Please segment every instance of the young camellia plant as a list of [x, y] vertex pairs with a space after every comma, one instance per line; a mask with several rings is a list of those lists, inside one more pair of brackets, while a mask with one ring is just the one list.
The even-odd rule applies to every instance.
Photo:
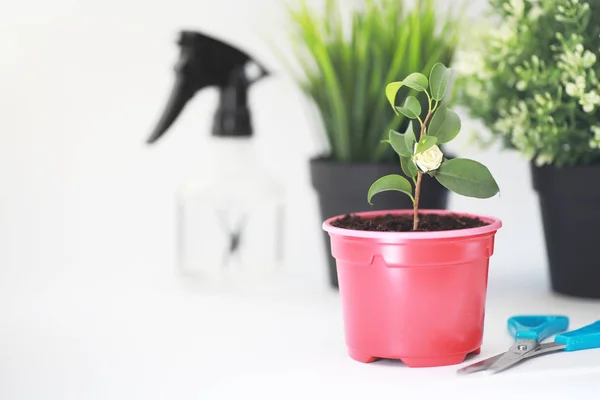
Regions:
[[[330, 235], [332, 254], [335, 258], [343, 309], [345, 337], [350, 357], [361, 362], [370, 363], [379, 358], [401, 359], [408, 367], [430, 367], [462, 363], [467, 355], [481, 352], [489, 262], [494, 250], [494, 237], [503, 222], [494, 217], [445, 211], [418, 210], [423, 174], [429, 174], [451, 191], [471, 197], [488, 198], [498, 193], [498, 186], [487, 168], [476, 161], [465, 159], [446, 159], [439, 147], [455, 138], [461, 129], [460, 118], [443, 102], [452, 72], [442, 64], [435, 64], [428, 77], [415, 72], [399, 82], [387, 85], [386, 94], [395, 111], [411, 119], [411, 125], [404, 134], [392, 131], [386, 141], [400, 157], [400, 162], [404, 175], [388, 175], [377, 180], [371, 187], [368, 194], [369, 203], [376, 194], [390, 190], [403, 192], [412, 199], [415, 209], [361, 212], [331, 217], [323, 222], [323, 229]], [[395, 107], [395, 98], [403, 85], [413, 90], [408, 94], [424, 92], [421, 101], [409, 95], [400, 107]]]
[[[412, 73], [401, 81], [388, 84], [386, 88], [386, 96], [397, 115], [401, 114], [413, 120], [404, 134], [391, 130], [386, 141], [400, 157], [401, 168], [405, 175], [412, 179], [414, 186], [403, 176], [396, 174], [387, 175], [374, 182], [368, 192], [368, 201], [370, 205], [374, 195], [386, 191], [399, 191], [408, 195], [414, 204], [413, 231], [419, 229], [419, 206], [422, 178], [423, 174], [428, 174], [449, 190], [460, 195], [477, 198], [489, 198], [499, 193], [499, 188], [488, 168], [476, 161], [463, 158], [446, 159], [438, 145], [450, 142], [457, 136], [461, 128], [461, 122], [459, 116], [445, 105], [443, 101], [451, 76], [451, 69], [438, 62], [432, 69], [428, 78], [420, 73]], [[404, 86], [426, 94], [428, 107], [426, 114], [422, 110], [421, 102], [414, 96], [408, 96], [402, 106], [395, 106], [397, 92]], [[413, 129], [412, 124], [418, 123], [418, 129]], [[415, 131], [420, 132], [417, 137]], [[426, 118], [421, 118], [424, 113]]]

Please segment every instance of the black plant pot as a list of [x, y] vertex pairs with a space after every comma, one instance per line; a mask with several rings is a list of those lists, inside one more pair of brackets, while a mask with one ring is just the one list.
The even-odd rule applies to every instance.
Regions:
[[[367, 203], [367, 193], [369, 188], [374, 181], [385, 175], [392, 174], [402, 174], [399, 162], [382, 164], [374, 163], [341, 163], [322, 158], [317, 158], [310, 161], [312, 183], [318, 194], [322, 220], [335, 216], [354, 212], [396, 209], [412, 209], [412, 203], [409, 197], [399, 192], [387, 192], [379, 194], [373, 199], [374, 206]], [[447, 205], [448, 191], [434, 179], [424, 174], [422, 183], [420, 207], [424, 209], [445, 209]], [[330, 283], [334, 288], [338, 288], [338, 281], [335, 260], [331, 255], [330, 241], [327, 233], [324, 234], [327, 252]]]
[[533, 185], [539, 195], [552, 287], [555, 292], [578, 297], [600, 298], [600, 243], [598, 230], [600, 226], [600, 163], [588, 166], [562, 167], [545, 166], [541, 167], [532, 166]]

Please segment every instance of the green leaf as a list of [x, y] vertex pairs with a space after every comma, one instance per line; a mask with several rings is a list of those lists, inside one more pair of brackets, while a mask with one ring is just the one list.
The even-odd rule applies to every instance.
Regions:
[[417, 98], [413, 96], [408, 96], [406, 99], [403, 107], [395, 107], [398, 111], [407, 117], [411, 119], [415, 119], [420, 116], [422, 110], [421, 105]]
[[427, 89], [428, 85], [428, 81], [426, 76], [420, 73], [413, 73], [408, 76], [402, 81], [395, 82], [389, 83], [386, 87], [386, 96], [393, 109], [395, 106], [395, 100], [398, 92], [402, 86], [406, 86], [412, 89], [423, 92]]
[[408, 149], [411, 151], [411, 155], [413, 153], [414, 145], [416, 142], [416, 137], [413, 128], [413, 123], [411, 122], [404, 136]]
[[417, 176], [417, 167], [414, 162], [413, 162], [411, 157], [400, 157], [401, 165], [402, 170], [408, 177], [413, 178]]
[[435, 177], [441, 184], [451, 191], [458, 194], [470, 197], [481, 198], [490, 198], [499, 192], [499, 187], [487, 167], [474, 160], [457, 158], [443, 162], [438, 170], [436, 170]]
[[427, 88], [428, 82], [426, 76], [420, 73], [416, 72], [406, 77], [403, 81], [393, 82], [388, 84], [385, 88], [385, 94], [393, 109], [396, 104], [396, 96], [401, 87], [405, 86], [423, 93]]
[[420, 116], [422, 110], [421, 105], [421, 104], [417, 98], [413, 96], [408, 96], [405, 101], [405, 105], [403, 106], [413, 111], [416, 115]]
[[402, 86], [403, 86], [402, 82], [395, 82], [388, 84], [386, 87], [386, 96], [390, 104], [395, 111], [395, 101], [397, 93]]
[[389, 138], [388, 142], [389, 142], [394, 150], [399, 156], [404, 157], [410, 157], [412, 153], [411, 149], [408, 148], [404, 135], [392, 130], [390, 130], [389, 134]]
[[426, 76], [420, 73], [412, 73], [405, 78], [402, 82], [404, 85], [412, 89], [423, 92], [427, 89], [428, 85], [428, 80]]
[[459, 116], [453, 111], [443, 106], [436, 111], [429, 124], [428, 129], [428, 135], [431, 136], [437, 137], [437, 143], [440, 144], [446, 143], [454, 139], [460, 131], [461, 127], [461, 121]]
[[391, 146], [391, 142], [387, 139], [384, 139], [379, 142], [382, 144], [386, 144]]
[[437, 143], [437, 139], [438, 138], [427, 135], [424, 134], [419, 141], [416, 148], [415, 153], [416, 154], [422, 153], [423, 152], [427, 150], [433, 146]]
[[383, 177], [374, 182], [371, 186], [368, 192], [368, 200], [369, 204], [373, 204], [371, 202], [372, 197], [376, 194], [387, 191], [398, 191], [402, 192], [406, 194], [411, 198], [414, 204], [414, 198], [412, 194], [412, 187], [407, 179], [399, 175], [395, 174], [391, 174]]
[[451, 75], [451, 69], [446, 67], [443, 63], [436, 63], [433, 67], [430, 73], [429, 82], [431, 90], [431, 95], [433, 99], [440, 101], [444, 96], [447, 89], [448, 85]]

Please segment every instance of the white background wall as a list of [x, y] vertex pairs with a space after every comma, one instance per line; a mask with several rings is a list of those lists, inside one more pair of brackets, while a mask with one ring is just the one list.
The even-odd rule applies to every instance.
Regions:
[[[211, 158], [206, 144], [217, 93], [208, 90], [196, 97], [166, 139], [153, 148], [143, 144], [163, 107], [172, 82], [172, 67], [178, 54], [174, 41], [181, 28], [201, 29], [237, 44], [277, 70], [281, 69], [265, 38], [279, 39], [286, 33], [281, 0], [222, 0], [118, 1], [36, 0], [4, 2], [0, 2], [0, 280], [5, 284], [45, 285], [68, 276], [158, 279], [173, 275], [175, 255], [174, 193], [179, 180]], [[269, 168], [287, 182], [293, 226], [288, 226], [288, 268], [308, 285], [326, 285], [325, 264], [316, 198], [309, 182], [307, 159], [319, 149], [315, 133], [318, 126], [306, 112], [304, 99], [283, 73], [256, 86], [252, 93], [257, 140]], [[494, 150], [481, 152], [463, 143], [452, 146], [453, 153], [478, 159], [488, 165], [502, 188], [501, 196], [485, 202], [452, 196], [452, 209], [496, 215], [504, 221], [504, 228], [499, 232], [493, 270], [513, 268], [522, 269], [524, 273], [545, 269], [546, 262], [537, 200], [531, 186], [527, 163], [516, 154]]]

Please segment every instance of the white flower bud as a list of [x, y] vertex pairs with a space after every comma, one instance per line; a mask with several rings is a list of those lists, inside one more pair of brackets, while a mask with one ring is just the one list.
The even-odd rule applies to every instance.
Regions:
[[525, 7], [524, 0], [510, 0], [510, 3], [512, 10], [514, 16], [519, 17], [523, 15], [524, 9]]
[[595, 109], [596, 105], [600, 105], [600, 97], [595, 91], [591, 91], [589, 92], [584, 94], [581, 98], [579, 102], [583, 109], [585, 113], [592, 113]]
[[418, 167], [424, 172], [432, 171], [438, 169], [441, 164], [443, 160], [443, 154], [436, 144], [425, 151], [420, 153], [413, 156], [413, 160]]
[[582, 63], [584, 68], [590, 68], [596, 61], [596, 55], [588, 50], [586, 50], [583, 55]]
[[580, 101], [580, 103], [582, 106], [584, 112], [588, 113], [592, 113], [594, 110], [594, 104], [590, 103], [588, 103]]
[[554, 156], [551, 154], [541, 152], [536, 158], [535, 162], [537, 166], [541, 166], [552, 163]]
[[541, 7], [535, 6], [533, 6], [530, 11], [529, 14], [529, 18], [532, 20], [537, 20], [540, 16], [544, 15], [544, 12]]
[[565, 85], [565, 89], [567, 94], [572, 97], [581, 95], [580, 94], [580, 91], [577, 86], [573, 83], [570, 82]]
[[546, 100], [541, 94], [537, 93], [534, 96], [535, 101], [539, 104], [541, 105], [545, 105], [546, 104]]

